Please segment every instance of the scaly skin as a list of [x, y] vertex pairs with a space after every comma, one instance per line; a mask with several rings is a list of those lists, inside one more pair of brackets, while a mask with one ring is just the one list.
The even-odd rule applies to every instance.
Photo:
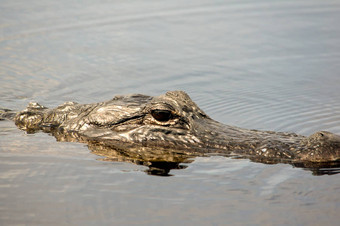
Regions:
[[53, 109], [46, 108], [36, 103], [30, 103], [26, 109], [14, 115], [4, 112], [1, 117], [12, 118], [18, 127], [29, 132], [40, 130], [53, 133], [57, 138], [72, 141], [82, 141], [118, 147], [135, 146], [147, 148], [172, 150], [192, 155], [201, 155], [205, 153], [215, 153], [250, 157], [257, 157], [268, 161], [272, 159], [296, 162], [306, 161], [311, 162], [331, 162], [340, 160], [340, 136], [327, 132], [318, 132], [308, 137], [303, 136], [292, 133], [286, 133], [267, 131], [250, 130], [221, 124], [207, 116], [190, 98], [184, 91], [173, 91], [157, 97], [152, 97], [140, 94], [121, 96], [117, 96], [111, 100], [105, 102], [90, 104], [80, 104], [73, 102], [67, 102]]

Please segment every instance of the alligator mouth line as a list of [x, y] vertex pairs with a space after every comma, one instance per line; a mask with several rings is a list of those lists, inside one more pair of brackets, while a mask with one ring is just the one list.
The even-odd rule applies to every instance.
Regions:
[[121, 125], [125, 123], [126, 124], [132, 121], [137, 121], [135, 120], [140, 119], [144, 117], [143, 115], [137, 115], [135, 116], [129, 117], [121, 119], [116, 122], [113, 123], [109, 122], [105, 124], [97, 122], [93, 121], [95, 122], [90, 122], [89, 125], [95, 125], [95, 126], [108, 128], [109, 127], [115, 127], [117, 125]]

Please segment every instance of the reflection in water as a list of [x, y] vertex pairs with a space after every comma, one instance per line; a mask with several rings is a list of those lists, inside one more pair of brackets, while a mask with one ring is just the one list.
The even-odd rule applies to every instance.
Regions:
[[107, 146], [102, 144], [89, 142], [88, 145], [89, 148], [94, 154], [105, 157], [102, 161], [120, 161], [134, 163], [134, 164], [147, 166], [149, 168], [145, 171], [151, 175], [170, 176], [169, 172], [173, 169], [184, 169], [188, 166], [181, 165], [181, 163], [189, 163], [193, 161], [191, 158], [195, 155], [190, 156], [189, 154], [181, 153], [178, 151], [173, 150], [159, 149], [143, 147], [125, 147], [125, 148], [114, 146]]
[[85, 137], [81, 136], [77, 132], [67, 133], [55, 130], [51, 131], [52, 135], [59, 141], [64, 142], [80, 142], [87, 143], [88, 148], [95, 154], [101, 156], [106, 157], [102, 161], [111, 161], [128, 162], [149, 167], [148, 168], [147, 173], [151, 175], [169, 176], [170, 170], [175, 169], [183, 169], [187, 167], [179, 164], [184, 163], [190, 163], [193, 161], [192, 158], [199, 155], [197, 153], [193, 153], [185, 152], [179, 150], [175, 150], [167, 149], [143, 147], [136, 144], [135, 145], [123, 143], [113, 142], [107, 142], [104, 144], [97, 141], [92, 141]]
[[313, 172], [313, 175], [331, 175], [340, 173], [340, 162], [334, 162], [326, 165], [324, 164], [314, 164], [298, 163], [294, 163], [293, 166], [298, 167], [304, 168], [305, 170], [309, 170]]
[[[195, 160], [192, 158], [199, 156], [203, 156], [205, 155], [183, 153], [179, 150], [170, 150], [158, 148], [140, 147], [126, 147], [126, 149], [122, 149], [115, 146], [108, 146], [96, 143], [96, 144], [89, 142], [88, 145], [89, 149], [95, 154], [106, 157], [103, 161], [121, 161], [128, 162], [149, 167], [149, 168], [146, 172], [151, 175], [169, 176], [170, 169], [184, 169], [188, 166], [181, 165], [181, 163], [190, 163]], [[331, 175], [340, 173], [340, 161], [336, 162], [319, 163], [307, 162], [300, 162], [296, 163], [288, 161], [262, 159], [264, 158], [254, 157], [249, 159], [254, 162], [268, 164], [287, 163], [299, 168], [303, 168], [307, 170], [312, 171], [313, 175]], [[227, 155], [225, 156], [227, 157], [236, 158]], [[240, 159], [245, 157], [235, 157]]]
[[[189, 163], [193, 162], [195, 157], [202, 156], [210, 156], [216, 154], [207, 154], [182, 150], [157, 147], [147, 147], [136, 144], [132, 144], [114, 141], [110, 141], [106, 140], [103, 142], [82, 136], [75, 132], [69, 132], [58, 130], [50, 130], [51, 134], [60, 142], [79, 142], [86, 143], [88, 147], [94, 154], [105, 157], [102, 161], [109, 161], [130, 162], [139, 165], [143, 165], [148, 167], [147, 173], [151, 175], [166, 176], [170, 176], [170, 170], [175, 169], [185, 169], [187, 165], [180, 165], [183, 163]], [[260, 163], [269, 164], [286, 163], [298, 168], [303, 168], [307, 170], [312, 171], [313, 175], [331, 175], [340, 173], [340, 161], [334, 162], [296, 162], [288, 160], [262, 158], [261, 156], [249, 157], [251, 161]], [[239, 159], [243, 159], [246, 157], [224, 154], [217, 154], [219, 155]]]

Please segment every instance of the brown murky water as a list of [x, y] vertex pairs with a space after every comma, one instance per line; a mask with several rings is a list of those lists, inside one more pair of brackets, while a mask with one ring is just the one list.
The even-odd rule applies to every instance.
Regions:
[[[52, 107], [69, 100], [87, 103], [110, 99], [116, 94], [139, 93], [158, 95], [168, 90], [185, 90], [200, 107], [213, 118], [223, 123], [248, 128], [294, 132], [307, 135], [319, 130], [326, 130], [340, 134], [340, 27], [340, 2], [328, 0], [275, 1], [142, 1], [28, 1], [1, 1], [0, 9], [0, 107], [20, 110], [33, 100]], [[151, 176], [145, 173], [146, 167], [124, 162], [101, 161], [102, 157], [92, 154], [85, 144], [56, 142], [54, 137], [44, 133], [28, 134], [19, 130], [9, 121], [0, 121], [0, 225], [11, 225], [227, 225], [337, 225], [339, 221], [340, 199], [340, 169], [304, 169], [285, 164], [267, 165], [243, 159], [233, 159], [217, 156], [196, 159], [191, 163], [183, 164], [184, 169], [171, 171], [171, 177]]]

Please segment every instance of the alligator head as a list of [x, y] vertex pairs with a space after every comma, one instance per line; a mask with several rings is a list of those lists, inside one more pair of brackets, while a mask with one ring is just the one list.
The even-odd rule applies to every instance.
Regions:
[[[19, 128], [29, 131], [42, 130], [53, 133], [59, 140], [78, 141], [89, 142], [114, 147], [122, 150], [133, 146], [136, 153], [147, 155], [154, 150], [167, 150], [171, 153], [180, 153], [191, 156], [202, 155], [209, 153], [216, 153], [228, 155], [244, 156], [262, 161], [321, 162], [332, 162], [340, 160], [340, 136], [327, 132], [319, 132], [308, 137], [303, 136], [292, 133], [286, 133], [267, 131], [250, 130], [222, 124], [212, 119], [195, 104], [184, 91], [173, 91], [157, 97], [153, 97], [137, 94], [133, 95], [117, 96], [110, 100], [105, 102], [90, 104], [80, 104], [73, 102], [67, 102], [53, 109], [48, 109], [36, 103], [32, 103], [23, 111], [16, 114], [13, 119]], [[156, 153], [158, 159], [165, 151]], [[148, 147], [147, 152], [141, 150]]]

